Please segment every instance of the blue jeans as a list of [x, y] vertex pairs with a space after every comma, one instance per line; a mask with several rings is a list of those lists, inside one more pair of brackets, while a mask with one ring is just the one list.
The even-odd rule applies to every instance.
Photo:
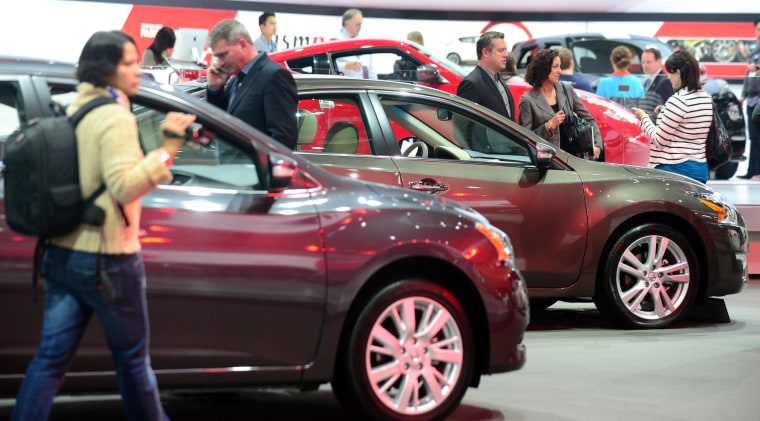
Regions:
[[707, 162], [697, 162], [688, 160], [678, 164], [660, 164], [654, 167], [657, 169], [666, 171], [686, 176], [706, 184], [709, 177], [709, 170]]
[[55, 396], [73, 359], [93, 312], [97, 315], [103, 327], [108, 344], [112, 352], [124, 406], [129, 420], [169, 420], [160, 403], [156, 379], [150, 364], [149, 349], [149, 333], [144, 266], [141, 254], [117, 256], [101, 255], [101, 268], [107, 272], [113, 286], [114, 301], [104, 303], [95, 278], [95, 254], [70, 250], [50, 245], [45, 252], [43, 264], [46, 289], [42, 338], [37, 352], [29, 366], [17, 398], [12, 420], [26, 421], [47, 419]]

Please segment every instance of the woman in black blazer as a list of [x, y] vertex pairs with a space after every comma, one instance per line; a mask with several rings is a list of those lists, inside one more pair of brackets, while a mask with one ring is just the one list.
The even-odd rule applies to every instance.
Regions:
[[[543, 49], [532, 57], [526, 71], [525, 80], [534, 87], [522, 95], [519, 104], [518, 120], [519, 124], [531, 130], [542, 138], [572, 154], [595, 160], [599, 159], [603, 150], [601, 136], [596, 121], [580, 100], [571, 85], [559, 83], [560, 67], [559, 53], [555, 50]], [[592, 123], [594, 134], [594, 143], [593, 154], [585, 156], [576, 152], [573, 144], [569, 143], [565, 134], [561, 129], [567, 113], [571, 112], [569, 103], [573, 104], [572, 108], [579, 117]]]

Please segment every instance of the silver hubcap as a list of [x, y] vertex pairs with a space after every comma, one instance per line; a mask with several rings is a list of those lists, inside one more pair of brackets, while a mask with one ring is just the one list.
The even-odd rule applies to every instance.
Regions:
[[712, 43], [712, 53], [715, 60], [719, 62], [728, 62], [732, 61], [737, 52], [736, 42], [729, 40], [717, 40]]
[[459, 327], [449, 311], [435, 301], [425, 297], [408, 297], [395, 302], [384, 311], [373, 326], [366, 350], [366, 371], [374, 393], [387, 407], [400, 414], [420, 414], [437, 408], [452, 392], [460, 376], [463, 362], [463, 343]]
[[634, 315], [640, 318], [650, 320], [659, 320], [667, 317], [674, 313], [685, 301], [690, 284], [690, 270], [688, 261], [683, 251], [677, 244], [666, 237], [654, 235], [641, 238], [632, 244], [626, 249], [618, 266], [616, 276], [616, 284], [617, 292], [624, 306]]

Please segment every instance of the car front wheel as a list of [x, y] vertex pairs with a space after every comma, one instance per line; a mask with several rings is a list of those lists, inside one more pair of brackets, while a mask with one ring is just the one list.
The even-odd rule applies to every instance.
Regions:
[[418, 280], [407, 280], [394, 283], [386, 287], [372, 298], [361, 313], [352, 329], [343, 361], [339, 361], [333, 386], [339, 399], [361, 413], [363, 417], [376, 419], [419, 420], [442, 419], [456, 408], [470, 383], [473, 374], [474, 350], [471, 328], [460, 303], [449, 291], [434, 283]]
[[634, 328], [663, 328], [671, 325], [683, 317], [693, 303], [698, 289], [699, 271], [694, 251], [685, 237], [671, 227], [660, 224], [646, 224], [630, 230], [621, 236], [612, 247], [597, 286], [595, 301], [601, 313], [623, 327]]
[[447, 59], [452, 62], [456, 64], [460, 64], [461, 62], [461, 57], [456, 53], [450, 53], [447, 55]]

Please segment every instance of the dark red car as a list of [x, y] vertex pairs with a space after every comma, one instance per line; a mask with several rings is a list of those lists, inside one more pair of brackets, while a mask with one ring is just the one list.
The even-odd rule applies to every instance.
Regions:
[[[213, 140], [207, 148], [186, 146], [174, 160], [172, 183], [162, 185], [143, 199], [140, 235], [148, 279], [152, 364], [162, 390], [296, 384], [308, 391], [330, 381], [339, 400], [361, 411], [360, 419], [437, 420], [454, 409], [469, 386], [477, 385], [481, 375], [517, 370], [526, 362], [522, 335], [529, 319], [525, 283], [515, 264], [509, 237], [476, 212], [447, 198], [334, 176], [219, 109], [166, 86], [144, 81], [132, 104], [145, 150], [160, 146], [159, 125], [169, 110], [195, 114], [205, 129], [200, 134]], [[0, 322], [4, 325], [0, 342], [0, 395], [15, 395], [40, 340], [44, 303], [33, 304], [31, 289], [32, 258], [36, 239], [15, 234], [5, 223], [5, 202], [0, 188]], [[74, 66], [0, 58], [0, 150], [9, 133], [34, 118], [51, 114], [53, 101], [65, 105], [75, 97]], [[63, 391], [110, 391], [118, 389], [112, 358], [96, 320], [92, 321], [63, 385]], [[215, 148], [223, 144], [240, 152], [239, 160], [230, 163], [217, 161]]]
[[[296, 73], [315, 74], [340, 74], [339, 67], [340, 60], [346, 60], [352, 57], [359, 57], [362, 62], [367, 64], [366, 75], [382, 80], [404, 81], [431, 87], [455, 94], [459, 83], [468, 74], [465, 70], [443, 57], [437, 56], [424, 47], [412, 42], [383, 39], [352, 39], [326, 42], [270, 54], [271, 58]], [[578, 90], [577, 93], [589, 111], [597, 120], [605, 148], [605, 162], [643, 166], [647, 166], [649, 158], [649, 141], [638, 126], [638, 121], [631, 112], [615, 102], [588, 92]], [[520, 82], [507, 82], [511, 92], [516, 101], [531, 87], [527, 84]]]

